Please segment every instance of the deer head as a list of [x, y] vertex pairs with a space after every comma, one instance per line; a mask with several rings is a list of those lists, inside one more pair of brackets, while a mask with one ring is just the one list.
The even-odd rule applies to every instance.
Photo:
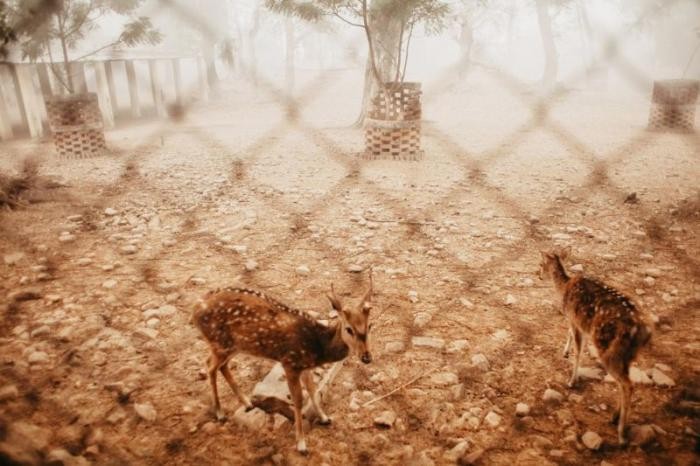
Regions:
[[369, 277], [369, 287], [365, 294], [356, 308], [344, 308], [334, 290], [333, 284], [331, 284], [331, 291], [327, 296], [334, 310], [338, 311], [341, 337], [344, 343], [354, 352], [359, 355], [362, 362], [368, 364], [373, 360], [369, 348], [369, 332], [371, 328], [369, 321], [369, 316], [372, 306], [371, 301], [373, 290], [372, 272], [370, 268]]
[[572, 248], [568, 247], [563, 249], [550, 252], [545, 251], [541, 251], [541, 258], [540, 267], [538, 273], [538, 277], [542, 280], [549, 278], [551, 279], [560, 268], [564, 268], [560, 261], [568, 258]]

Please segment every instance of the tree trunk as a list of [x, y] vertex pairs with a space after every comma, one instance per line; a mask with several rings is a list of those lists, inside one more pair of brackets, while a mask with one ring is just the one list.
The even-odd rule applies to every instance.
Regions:
[[468, 19], [464, 19], [460, 26], [460, 36], [459, 40], [460, 50], [460, 59], [458, 71], [458, 75], [460, 79], [463, 79], [469, 69], [471, 62], [471, 54], [474, 42], [474, 38], [473, 29]]
[[258, 83], [257, 69], [256, 40], [257, 34], [259, 30], [260, 10], [261, 6], [258, 6], [254, 13], [252, 26], [248, 34], [249, 60], [249, 70], [250, 78], [256, 87]]
[[208, 83], [211, 90], [215, 91], [218, 86], [220, 80], [216, 68], [216, 43], [212, 40], [206, 39], [203, 46], [202, 55], [206, 66]]
[[62, 49], [64, 69], [68, 88], [69, 94], [74, 94], [74, 83], [70, 68], [70, 63], [68, 53], [66, 40], [64, 28], [64, 19], [60, 16], [62, 12], [57, 13], [57, 18], [59, 29], [59, 36]]
[[541, 80], [541, 84], [545, 90], [549, 89], [555, 84], [558, 72], [558, 58], [555, 41], [552, 30], [551, 18], [549, 12], [550, 0], [536, 0], [536, 5], [538, 21], [545, 57], [545, 61], [543, 73]]
[[372, 69], [371, 59], [368, 57], [366, 62], [363, 91], [362, 102], [359, 115], [353, 125], [355, 127], [362, 127], [363, 124], [371, 104], [371, 100], [377, 90], [377, 84]]
[[287, 16], [285, 20], [285, 84], [287, 97], [291, 99], [294, 93], [295, 83], [295, 56], [296, 42], [293, 19]]

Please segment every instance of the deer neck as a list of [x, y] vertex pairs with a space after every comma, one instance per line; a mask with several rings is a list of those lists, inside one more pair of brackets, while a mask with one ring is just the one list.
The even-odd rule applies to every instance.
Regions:
[[555, 287], [561, 294], [563, 294], [570, 279], [560, 259], [557, 256], [554, 270], [552, 271], [552, 275]]
[[323, 358], [324, 362], [335, 362], [346, 358], [349, 352], [349, 348], [342, 338], [342, 334], [343, 326], [341, 322], [337, 322], [335, 327], [330, 327], [326, 336], [327, 340], [324, 346]]

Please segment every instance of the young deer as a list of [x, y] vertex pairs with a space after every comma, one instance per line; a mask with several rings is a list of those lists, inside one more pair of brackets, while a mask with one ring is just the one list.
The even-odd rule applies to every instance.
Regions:
[[594, 279], [583, 276], [569, 276], [562, 263], [569, 253], [569, 249], [557, 253], [541, 252], [542, 260], [539, 273], [540, 279], [549, 278], [553, 280], [556, 289], [562, 297], [562, 310], [569, 322], [569, 334], [564, 353], [566, 357], [572, 339], [574, 348], [573, 372], [568, 385], [572, 388], [577, 381], [577, 375], [584, 336], [588, 336], [593, 342], [605, 369], [617, 382], [620, 394], [619, 405], [612, 418], [612, 423], [617, 423], [619, 444], [626, 444], [625, 430], [630, 410], [630, 401], [632, 388], [629, 376], [629, 369], [638, 352], [651, 339], [651, 332], [634, 304], [626, 297], [614, 289]]
[[368, 347], [369, 319], [373, 289], [372, 276], [370, 271], [369, 286], [357, 309], [344, 309], [331, 284], [331, 293], [326, 296], [340, 317], [334, 326], [326, 326], [301, 311], [290, 308], [260, 292], [246, 289], [231, 288], [209, 292], [195, 310], [193, 320], [210, 345], [211, 353], [208, 360], [208, 375], [212, 390], [214, 410], [219, 421], [226, 419], [220, 406], [217, 387], [217, 372], [220, 371], [239, 400], [249, 409], [253, 408], [250, 399], [242, 393], [233, 378], [227, 363], [233, 355], [239, 352], [279, 361], [284, 369], [293, 403], [297, 448], [299, 452], [306, 453], [307, 449], [302, 426], [302, 381], [308, 391], [312, 405], [322, 424], [330, 424], [331, 420], [320, 407], [320, 397], [316, 390], [311, 370], [322, 365], [342, 360], [347, 357], [350, 349], [357, 353], [363, 363], [367, 364], [373, 361]]

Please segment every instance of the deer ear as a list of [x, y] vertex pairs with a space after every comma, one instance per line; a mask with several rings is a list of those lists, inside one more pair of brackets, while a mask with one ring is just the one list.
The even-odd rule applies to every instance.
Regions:
[[330, 303], [333, 309], [339, 312], [343, 309], [340, 303], [337, 299], [337, 298], [330, 294], [326, 294], [326, 296]]

